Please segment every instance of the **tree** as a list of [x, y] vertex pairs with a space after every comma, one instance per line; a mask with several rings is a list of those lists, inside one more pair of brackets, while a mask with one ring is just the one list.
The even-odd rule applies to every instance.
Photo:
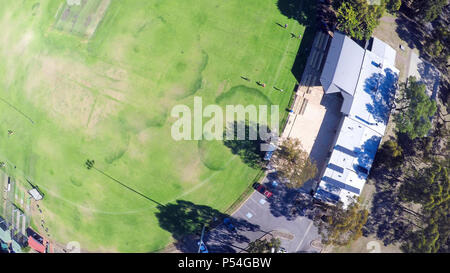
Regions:
[[407, 202], [411, 202], [422, 205], [421, 208], [422, 223], [424, 226], [409, 235], [409, 240], [404, 243], [402, 247], [405, 252], [433, 253], [438, 252], [448, 252], [450, 236], [450, 220], [449, 216], [450, 206], [450, 180], [448, 174], [449, 161], [433, 162], [432, 166], [424, 170], [417, 171], [414, 176], [403, 183], [400, 188], [399, 195], [402, 200]]
[[376, 156], [376, 160], [377, 164], [387, 166], [385, 167], [391, 168], [391, 167], [395, 168], [399, 166], [402, 162], [403, 150], [398, 143], [394, 140], [387, 140], [378, 151]]
[[414, 139], [417, 137], [422, 137], [426, 135], [431, 128], [431, 123], [430, 118], [435, 114], [437, 109], [435, 100], [433, 102], [426, 93], [426, 88], [424, 84], [416, 81], [415, 77], [410, 77], [408, 81], [408, 85], [400, 89], [400, 99], [397, 100], [397, 103], [401, 104], [401, 108], [395, 109], [398, 111], [394, 116], [394, 118], [398, 131], [402, 133], [406, 133], [410, 139]]
[[268, 253], [272, 252], [272, 248], [273, 248], [275, 253], [280, 249], [281, 243], [280, 239], [272, 237], [270, 240], [264, 239], [262, 240], [258, 239], [254, 241], [249, 243], [247, 250], [250, 253]]
[[402, 246], [403, 251], [409, 253], [436, 253], [439, 249], [438, 241], [439, 239], [438, 227], [435, 223], [434, 225], [430, 225], [425, 228], [412, 233], [410, 236], [409, 240], [405, 242]]
[[368, 40], [371, 36], [373, 31], [378, 24], [385, 10], [385, 5], [384, 1], [379, 5], [369, 5], [367, 0], [342, 0], [336, 1], [333, 5], [336, 10], [337, 8], [337, 29], [358, 40]]
[[322, 243], [326, 245], [345, 246], [362, 236], [362, 227], [366, 224], [368, 217], [368, 211], [365, 209], [360, 207], [360, 202], [357, 198], [345, 209], [340, 201], [335, 205], [328, 206], [323, 215], [317, 214], [314, 219], [314, 222], [317, 227], [322, 238]]
[[427, 209], [440, 204], [450, 198], [449, 192], [450, 190], [450, 186], [447, 169], [439, 163], [434, 162], [431, 167], [417, 171], [409, 178], [404, 181], [399, 190], [399, 196], [403, 201], [421, 204]]
[[400, 8], [402, 3], [401, 0], [388, 0], [386, 3], [386, 7], [388, 11], [392, 13], [397, 12]]
[[89, 170], [94, 167], [95, 163], [95, 162], [96, 161], [92, 160], [87, 159], [85, 163], [87, 169]]
[[443, 9], [447, 3], [447, 0], [412, 0], [410, 6], [415, 12], [416, 16], [421, 20], [425, 22], [431, 22], [435, 20], [442, 12]]
[[448, 58], [450, 57], [450, 36], [449, 25], [441, 24], [435, 28], [430, 38], [427, 39], [424, 45], [424, 51], [432, 58], [437, 61], [440, 66], [444, 66], [447, 65]]
[[272, 163], [276, 168], [279, 175], [285, 179], [289, 180], [288, 187], [295, 188], [299, 188], [307, 181], [315, 177], [317, 173], [317, 168], [315, 163], [310, 160], [307, 152], [303, 150], [300, 140], [296, 139], [286, 138], [274, 153]]
[[337, 16], [338, 29], [349, 35], [358, 39], [361, 39], [361, 36], [359, 34], [359, 22], [356, 17], [357, 17], [357, 15], [355, 11], [350, 4], [346, 3], [343, 3], [341, 7], [339, 8]]
[[421, 20], [425, 22], [430, 22], [436, 19], [441, 13], [446, 4], [447, 4], [447, 0], [413, 0], [411, 1], [410, 2], [410, 7], [414, 12], [417, 17]]

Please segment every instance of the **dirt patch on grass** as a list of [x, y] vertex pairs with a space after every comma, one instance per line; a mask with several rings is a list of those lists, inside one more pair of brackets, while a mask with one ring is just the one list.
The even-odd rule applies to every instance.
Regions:
[[[111, 2], [111, 0], [103, 0], [100, 4], [97, 10], [94, 15], [89, 16], [89, 23], [85, 33], [89, 39], [93, 34], [94, 34], [99, 24], [104, 17], [109, 6]], [[93, 18], [92, 20], [90, 19]]]
[[[128, 80], [126, 72], [119, 69], [110, 71], [109, 76], [113, 75], [118, 80], [113, 80], [105, 76], [102, 69], [104, 65], [100, 64], [89, 67], [80, 63], [75, 63], [65, 59], [46, 56], [42, 56], [37, 61], [38, 65], [33, 66], [33, 75], [28, 78], [25, 86], [27, 94], [38, 107], [45, 110], [52, 117], [63, 122], [65, 127], [83, 127], [92, 128], [102, 120], [122, 109], [121, 105], [126, 101], [127, 93], [120, 90], [126, 90], [129, 86]], [[92, 73], [92, 71], [99, 71], [99, 73]]]
[[80, 5], [69, 5], [68, 3], [64, 3], [63, 10], [60, 14], [60, 8], [56, 15], [55, 29], [68, 33], [75, 34], [90, 39], [93, 35], [103, 19], [112, 0], [83, 0]]
[[176, 164], [179, 166], [179, 170], [177, 172], [183, 182], [195, 183], [199, 181], [200, 170], [203, 164], [202, 164], [201, 160], [197, 157], [193, 158], [188, 159], [190, 160], [185, 160], [181, 159], [178, 161], [183, 161]]

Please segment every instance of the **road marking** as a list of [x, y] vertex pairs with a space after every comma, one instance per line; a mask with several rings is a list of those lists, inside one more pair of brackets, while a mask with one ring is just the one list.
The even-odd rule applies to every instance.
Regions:
[[[259, 206], [260, 206], [264, 203], [261, 203], [261, 201], [257, 201], [253, 198], [250, 199]], [[257, 198], [259, 198], [259, 196], [254, 196]]]
[[252, 212], [253, 212], [254, 215], [256, 215], [255, 211], [252, 209], [246, 204], [243, 205], [247, 208], [245, 209], [247, 209]]
[[304, 237], [303, 238], [296, 249], [295, 253], [296, 252], [298, 252], [298, 251], [307, 235], [313, 224], [313, 222], [310, 222], [310, 223], [304, 234]]

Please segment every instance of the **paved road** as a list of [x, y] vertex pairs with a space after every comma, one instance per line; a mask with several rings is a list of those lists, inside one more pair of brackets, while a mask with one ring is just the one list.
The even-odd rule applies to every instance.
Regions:
[[[208, 247], [210, 252], [244, 252], [250, 242], [262, 237], [267, 234], [272, 234], [280, 238], [282, 245], [289, 253], [298, 252], [318, 252], [321, 250], [311, 246], [311, 242], [320, 238], [318, 234], [317, 229], [313, 224], [312, 220], [304, 215], [303, 208], [310, 208], [312, 200], [308, 194], [303, 194], [285, 187], [281, 184], [273, 188], [271, 181], [277, 180], [276, 176], [270, 175], [264, 179], [264, 184], [273, 192], [273, 196], [268, 199], [260, 193], [255, 191], [250, 197], [232, 216], [232, 220], [237, 229], [237, 233], [230, 232], [223, 224], [206, 235], [204, 240]], [[297, 208], [298, 213], [294, 213]]]

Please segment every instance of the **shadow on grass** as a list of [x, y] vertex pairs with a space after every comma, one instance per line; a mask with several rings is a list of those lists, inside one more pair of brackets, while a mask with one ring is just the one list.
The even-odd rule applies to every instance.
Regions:
[[297, 81], [300, 82], [302, 74], [305, 68], [307, 59], [309, 55], [311, 48], [316, 32], [317, 27], [316, 26], [317, 0], [279, 0], [277, 4], [278, 8], [282, 14], [290, 19], [294, 19], [298, 21], [301, 25], [305, 26], [305, 30], [302, 39], [298, 53], [291, 70]]
[[97, 171], [99, 173], [103, 175], [116, 183], [126, 189], [144, 198], [158, 206], [164, 206], [164, 205], [153, 199], [143, 194], [135, 189], [131, 187], [130, 187], [122, 182], [106, 173], [99, 169], [94, 166], [95, 165], [95, 161], [87, 159], [89, 160], [86, 161], [86, 165], [88, 169], [93, 169]]
[[176, 240], [175, 245], [178, 250], [189, 253], [196, 253], [198, 250], [198, 244], [203, 226], [206, 225], [204, 240], [210, 252], [236, 252], [236, 249], [242, 249], [235, 244], [247, 243], [250, 241], [242, 232], [259, 230], [259, 226], [250, 223], [244, 220], [236, 219], [231, 220], [236, 230], [235, 232], [231, 232], [223, 223], [223, 219], [227, 217], [231, 217], [215, 209], [208, 206], [195, 204], [189, 201], [181, 200], [176, 200], [175, 203], [166, 204], [165, 206], [158, 206], [159, 211], [156, 214], [160, 227], [171, 233], [174, 239]]
[[[263, 160], [265, 153], [264, 151], [261, 151], [261, 145], [265, 143], [260, 137], [259, 130], [260, 127], [259, 124], [242, 122], [235, 122], [227, 127], [224, 133], [224, 145], [230, 149], [233, 154], [240, 156], [242, 161], [246, 164], [252, 168], [257, 169], [261, 168], [263, 164]], [[232, 136], [232, 139], [227, 139], [227, 135]]]

